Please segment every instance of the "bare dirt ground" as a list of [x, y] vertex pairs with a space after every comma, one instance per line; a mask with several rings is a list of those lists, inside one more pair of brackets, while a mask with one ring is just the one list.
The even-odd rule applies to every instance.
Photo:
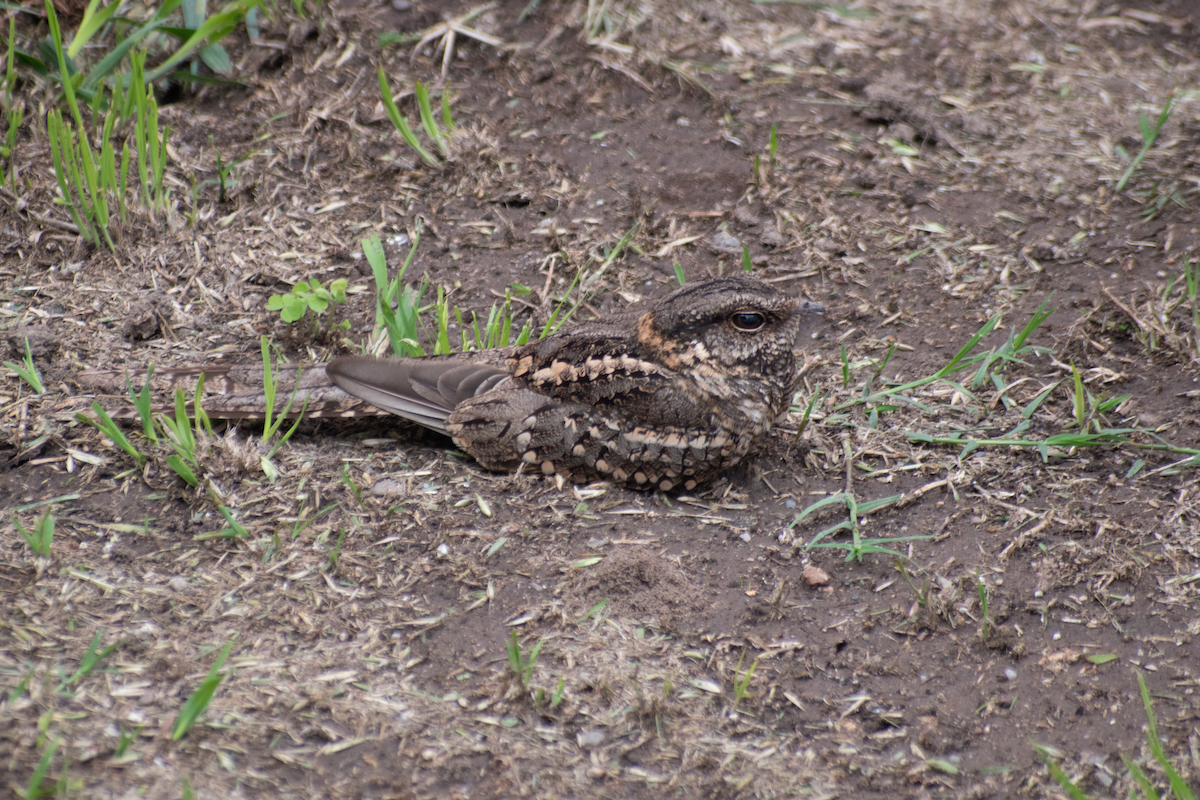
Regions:
[[[457, 155], [443, 170], [423, 164], [386, 122], [375, 77], [382, 63], [395, 91], [440, 80], [441, 52], [378, 42], [382, 32], [417, 33], [472, 6], [418, 1], [269, 11], [259, 43], [228, 37], [242, 87], [209, 87], [169, 105], [172, 219], [129, 224], [112, 254], [38, 220], [57, 211], [38, 86], [21, 83], [27, 118], [14, 152], [19, 192], [0, 196], [0, 325], [13, 350], [29, 336], [48, 391], [39, 397], [7, 370], [0, 374], [0, 600], [0, 738], [6, 785], [25, 788], [50, 741], [59, 742], [47, 775], [76, 797], [201, 797], [984, 797], [1063, 797], [1031, 745], [1054, 747], [1064, 770], [1096, 798], [1129, 795], [1124, 753], [1165, 783], [1149, 757], [1135, 672], [1146, 675], [1167, 754], [1194, 787], [1200, 780], [1200, 455], [1200, 320], [1180, 274], [1200, 256], [1200, 13], [1192, 3], [1004, 2], [611, 4], [501, 2], [466, 24], [504, 40], [501, 49], [459, 35], [447, 72]], [[809, 362], [798, 410], [818, 396], [807, 426], [796, 412], [757, 457], [702, 492], [681, 496], [489, 474], [433, 436], [393, 421], [307, 422], [276, 455], [278, 481], [265, 479], [254, 425], [206, 448], [203, 491], [189, 489], [155, 456], [145, 470], [74, 415], [92, 402], [79, 371], [256, 360], [264, 332], [294, 361], [324, 360], [362, 342], [374, 322], [374, 286], [359, 241], [377, 231], [397, 266], [420, 217], [423, 236], [408, 278], [442, 287], [463, 311], [483, 314], [515, 282], [530, 287], [517, 318], [543, 324], [579, 270], [592, 270], [635, 224], [634, 242], [604, 273], [590, 311], [612, 311], [671, 290], [677, 261], [689, 279], [742, 269], [740, 254], [715, 247], [730, 235], [748, 246], [756, 274], [829, 307], [820, 335], [803, 343]], [[313, 338], [264, 309], [267, 298], [309, 277], [350, 280], [349, 332]], [[1053, 312], [1028, 340], [1046, 351], [905, 391], [906, 401], [862, 397], [936, 373], [995, 314], [1003, 320], [978, 350], [998, 349], [1049, 297]], [[903, 555], [804, 547], [821, 531], [849, 517], [838, 503], [793, 522], [804, 508], [835, 492], [901, 500], [860, 519], [860, 533]], [[1089, 447], [937, 444], [912, 435], [1034, 441], [1081, 430], [1129, 429], [1128, 443]], [[228, 673], [198, 724], [177, 743], [169, 737], [176, 714], [229, 641]], [[50, 560], [35, 561], [12, 521], [32, 526], [48, 506], [58, 522]], [[1116, 183], [1142, 145], [1138, 114], [1154, 120], [1176, 90], [1172, 115], [1123, 190]], [[89, 675], [70, 681], [98, 630], [113, 649]], [[196, 538], [225, 527], [213, 497], [234, 510], [247, 538]], [[241, 161], [224, 203], [214, 183], [218, 158]], [[505, 648], [512, 631], [533, 662], [516, 677]], [[21, 14], [22, 41], [46, 31]], [[1103, 415], [1096, 404], [1129, 394]]]

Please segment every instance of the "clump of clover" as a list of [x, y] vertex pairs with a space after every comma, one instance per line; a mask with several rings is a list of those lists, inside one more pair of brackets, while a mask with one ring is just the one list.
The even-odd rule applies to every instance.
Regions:
[[312, 312], [309, 324], [309, 334], [314, 338], [320, 335], [327, 335], [333, 330], [348, 330], [350, 326], [349, 320], [344, 320], [334, 326], [332, 322], [333, 314], [329, 306], [345, 304], [348, 282], [345, 278], [334, 279], [327, 287], [314, 278], [307, 280], [298, 280], [289, 292], [272, 296], [268, 299], [266, 307], [268, 311], [278, 311], [282, 321], [291, 325], [303, 319], [308, 312]]

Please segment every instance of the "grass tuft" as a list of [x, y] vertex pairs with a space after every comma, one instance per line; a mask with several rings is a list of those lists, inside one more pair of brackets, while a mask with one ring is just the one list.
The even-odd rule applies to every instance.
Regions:
[[181, 708], [172, 727], [171, 736], [172, 741], [178, 741], [189, 732], [209, 704], [217, 689], [226, 676], [220, 672], [235, 642], [231, 639], [226, 644], [210, 669], [209, 673], [201, 684], [193, 693]]

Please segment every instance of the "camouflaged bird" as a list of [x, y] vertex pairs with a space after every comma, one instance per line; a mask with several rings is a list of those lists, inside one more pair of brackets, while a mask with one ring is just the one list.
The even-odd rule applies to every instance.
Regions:
[[[824, 311], [819, 304], [798, 300], [753, 277], [735, 276], [688, 284], [638, 311], [623, 312], [562, 330], [540, 341], [497, 349], [420, 358], [343, 357], [302, 372], [296, 408], [307, 398], [306, 417], [361, 416], [366, 410], [358, 400], [443, 433], [486, 468], [499, 471], [533, 471], [581, 482], [603, 479], [639, 488], [690, 489], [738, 463], [786, 412], [793, 397], [797, 364], [793, 349], [807, 313]], [[209, 416], [246, 419], [260, 416], [265, 405], [261, 390], [246, 392], [235, 368], [200, 368], [155, 374], [173, 386], [204, 371], [207, 390], [224, 395], [224, 400], [203, 399]]]

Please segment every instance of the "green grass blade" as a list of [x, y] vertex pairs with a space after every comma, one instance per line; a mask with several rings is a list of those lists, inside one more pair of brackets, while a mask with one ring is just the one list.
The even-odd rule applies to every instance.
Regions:
[[415, 82], [415, 93], [417, 101], [419, 114], [423, 127], [429, 137], [435, 144], [445, 158], [449, 155], [448, 148], [441, 134], [433, 114], [428, 92], [428, 87], [420, 81]]
[[51, 794], [50, 790], [45, 789], [41, 786], [49, 767], [52, 758], [61, 740], [54, 739], [43, 753], [26, 789], [24, 796], [28, 798], [36, 798]]
[[113, 3], [97, 12], [96, 8], [99, 4], [99, 0], [91, 0], [88, 5], [73, 37], [72, 43], [67, 50], [67, 55], [75, 59], [87, 43], [108, 21], [122, 3], [118, 2]]
[[[99, 61], [92, 67], [82, 85], [83, 89], [91, 90], [95, 88], [114, 71], [124, 58], [140, 42], [152, 33], [167, 23], [167, 17], [179, 7], [183, 0], [167, 0], [160, 5], [152, 18], [146, 23], [130, 33], [118, 43]], [[140, 54], [143, 64], [147, 53], [143, 52], [131, 55], [131, 60], [136, 60]], [[133, 90], [140, 82], [135, 80], [130, 83]]]
[[1157, 730], [1157, 726], [1149, 691], [1141, 671], [1135, 673], [1137, 677], [1139, 688], [1147, 718], [1147, 744], [1153, 756], [1167, 777], [1173, 793], [1178, 800], [1196, 800], [1195, 795], [1174, 768], [1166, 756]]
[[441, 113], [443, 125], [448, 133], [452, 133], [456, 128], [453, 122], [449, 104], [449, 93], [448, 89], [444, 87], [442, 92], [441, 101]]
[[381, 66], [378, 71], [378, 78], [382, 100], [389, 118], [406, 143], [417, 152], [420, 157], [432, 166], [441, 166], [440, 162], [431, 154], [422, 147], [408, 124], [407, 120], [401, 115], [395, 104], [384, 70]]
[[98, 401], [93, 401], [92, 407], [98, 418], [92, 419], [81, 413], [76, 416], [77, 421], [94, 426], [107, 436], [136, 460], [140, 469], [146, 462], [147, 458], [132, 445]]
[[249, 9], [258, 5], [260, 0], [239, 0], [226, 6], [228, 10], [210, 17], [169, 57], [147, 75], [147, 80], [152, 83], [171, 71], [176, 64], [188, 57], [206, 42], [214, 43], [232, 31], [241, 23]]
[[1144, 770], [1127, 756], [1122, 752], [1121, 757], [1126, 766], [1142, 793], [1144, 800], [1160, 800], [1160, 796], [1150, 781]]
[[119, 641], [101, 650], [99, 646], [102, 640], [104, 629], [100, 628], [90, 644], [75, 673], [64, 682], [64, 686], [69, 686], [91, 673], [99, 663], [111, 652], [122, 645], [124, 641]]
[[812, 504], [807, 507], [797, 515], [789, 527], [793, 527], [810, 514], [828, 505], [839, 503], [845, 504], [849, 496], [846, 493], [840, 492], [828, 496]]
[[206, 678], [197, 689], [189, 698], [181, 709], [172, 728], [171, 739], [178, 742], [191, 728], [199, 716], [207, 707], [220, 683], [225, 677], [219, 672], [233, 647], [234, 641], [230, 640], [225, 646], [210, 670]]
[[1123, 191], [1131, 177], [1155, 143], [1161, 130], [1171, 115], [1177, 95], [1173, 91], [1163, 108], [1154, 127], [1150, 129], [1144, 115], [1139, 117], [1139, 124], [1143, 140], [1143, 145], [1139, 152], [1130, 163], [1114, 189], [1118, 193]]
[[1045, 746], [1034, 744], [1034, 751], [1038, 758], [1045, 764], [1051, 775], [1072, 800], [1092, 800], [1087, 794], [1077, 787], [1050, 756], [1050, 751]]
[[962, 368], [957, 365], [965, 359], [981, 340], [991, 333], [999, 323], [1001, 319], [1001, 315], [995, 315], [978, 331], [971, 337], [947, 364], [934, 375], [933, 379], [940, 379]]

